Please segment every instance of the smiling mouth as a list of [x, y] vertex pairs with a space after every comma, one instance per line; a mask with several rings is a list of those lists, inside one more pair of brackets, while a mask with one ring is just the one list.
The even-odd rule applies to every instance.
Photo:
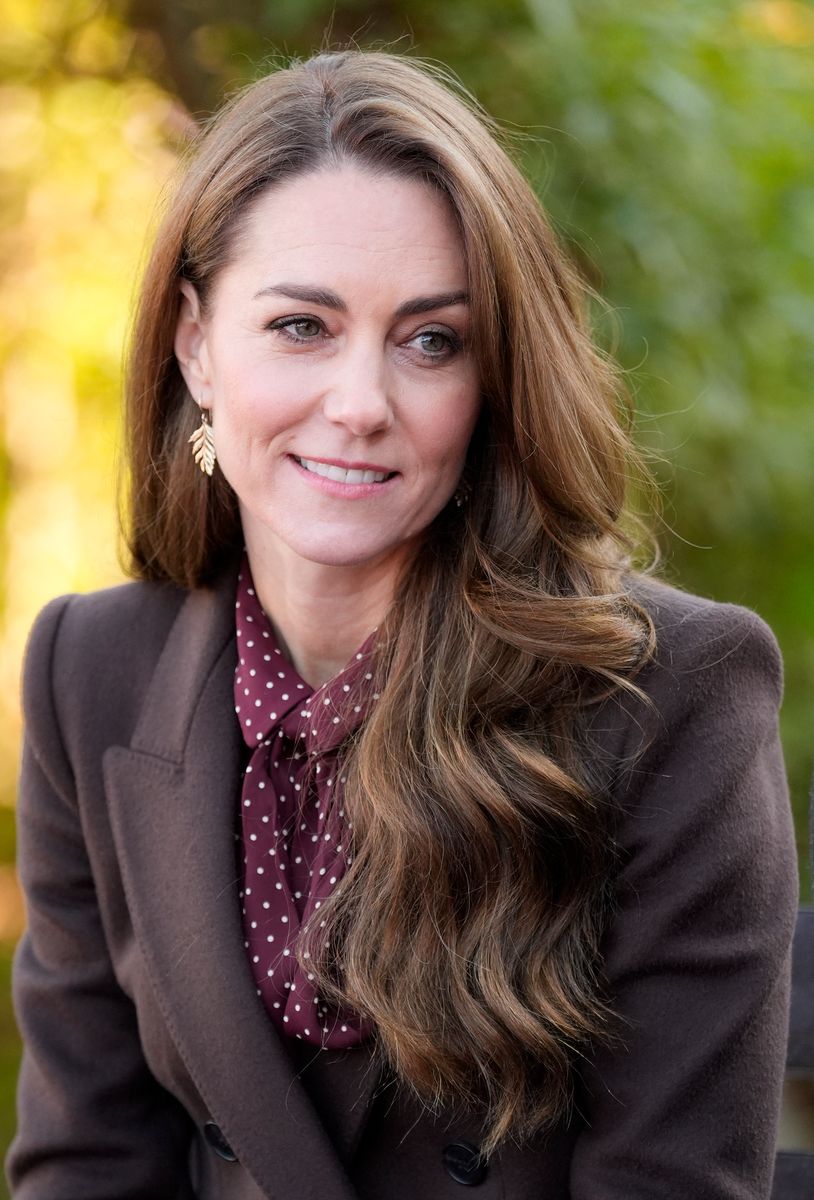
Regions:
[[382, 483], [393, 477], [397, 473], [362, 469], [348, 469], [315, 460], [310, 460], [295, 456], [296, 461], [304, 469], [327, 479], [341, 483], [353, 485], [377, 483]]

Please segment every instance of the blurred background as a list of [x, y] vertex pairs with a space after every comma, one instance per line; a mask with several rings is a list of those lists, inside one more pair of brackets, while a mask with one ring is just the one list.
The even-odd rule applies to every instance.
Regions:
[[658, 531], [667, 577], [692, 591], [753, 607], [773, 626], [784, 652], [787, 680], [782, 726], [801, 852], [804, 898], [809, 897], [807, 795], [814, 757], [812, 682], [814, 678], [814, 16], [813, 4], [799, 0], [464, 0], [362, 3], [351, 0], [0, 0], [0, 524], [0, 1051], [0, 1153], [11, 1136], [18, 1045], [8, 998], [9, 955], [24, 920], [14, 873], [14, 788], [20, 729], [18, 678], [25, 637], [36, 611], [54, 595], [120, 581], [115, 483], [123, 340], [151, 217], [190, 133], [226, 94], [291, 57], [349, 43], [419, 55], [447, 63], [503, 125], [566, 245], [612, 310], [596, 313], [597, 335], [629, 371], [640, 442], [653, 454], [666, 501]]

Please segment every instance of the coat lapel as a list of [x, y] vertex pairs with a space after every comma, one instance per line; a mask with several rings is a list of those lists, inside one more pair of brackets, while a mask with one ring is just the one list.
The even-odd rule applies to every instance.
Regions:
[[377, 1076], [368, 1070], [358, 1102], [344, 1115], [338, 1129], [342, 1144], [336, 1146], [328, 1136], [257, 993], [245, 952], [239, 900], [238, 811], [241, 741], [233, 707], [234, 635], [234, 573], [228, 575], [213, 589], [191, 591], [180, 610], [159, 661], [131, 745], [107, 750], [104, 767], [112, 823], [133, 922], [168, 1029], [211, 1115], [250, 1174], [268, 1197], [328, 1200], [354, 1200], [355, 1194], [339, 1157], [342, 1149], [348, 1153], [360, 1134]]

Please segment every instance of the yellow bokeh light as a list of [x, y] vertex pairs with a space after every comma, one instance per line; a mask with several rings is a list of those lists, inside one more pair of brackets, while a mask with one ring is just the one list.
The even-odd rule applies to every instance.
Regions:
[[757, 0], [757, 2], [746, 5], [744, 11], [744, 23], [749, 31], [785, 45], [802, 46], [814, 43], [814, 10], [808, 5], [795, 0]]
[[[12, 490], [6, 505], [2, 587], [5, 601], [0, 626], [0, 803], [12, 803], [19, 731], [18, 677], [25, 639], [37, 610], [55, 594], [103, 586], [119, 580], [115, 463], [122, 382], [123, 344], [150, 215], [177, 159], [173, 147], [186, 120], [176, 101], [147, 79], [104, 77], [124, 64], [129, 33], [92, 4], [62, 4], [5, 2], [0, 40], [5, 61], [20, 67], [20, 79], [0, 87], [4, 231], [0, 238], [0, 368], [1, 422]], [[70, 73], [45, 75], [37, 82], [28, 82], [26, 63], [36, 65], [41, 39], [62, 21], [76, 24], [79, 15], [87, 21], [68, 46]]]

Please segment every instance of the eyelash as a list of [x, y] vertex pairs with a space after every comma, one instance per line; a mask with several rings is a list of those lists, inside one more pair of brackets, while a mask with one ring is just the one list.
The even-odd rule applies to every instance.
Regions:
[[[318, 318], [310, 316], [293, 316], [275, 319], [266, 326], [268, 330], [280, 332], [293, 343], [297, 345], [304, 345], [310, 342], [318, 340], [317, 336], [304, 338], [300, 337], [289, 331], [296, 325], [313, 324], [320, 327], [321, 332], [325, 332], [324, 327]], [[462, 349], [463, 343], [461, 338], [450, 330], [434, 327], [429, 327], [421, 330], [412, 337], [411, 342], [423, 336], [434, 335], [439, 336], [445, 339], [448, 347], [440, 353], [430, 354], [423, 354], [427, 360], [443, 361], [457, 353]]]

